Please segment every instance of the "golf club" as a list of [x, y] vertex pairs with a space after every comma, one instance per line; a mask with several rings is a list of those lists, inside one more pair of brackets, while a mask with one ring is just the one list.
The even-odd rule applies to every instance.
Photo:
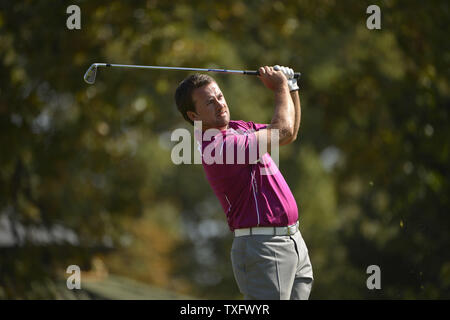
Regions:
[[[94, 84], [96, 77], [98, 67], [113, 67], [132, 68], [151, 69], [174, 70], [190, 71], [209, 72], [213, 72], [230, 73], [246, 75], [259, 75], [259, 71], [239, 70], [215, 69], [194, 68], [178, 67], [156, 66], [131, 65], [101, 63], [93, 63], [86, 72], [84, 76], [84, 80], [89, 84]], [[301, 75], [301, 73], [294, 73], [294, 77], [298, 79]]]

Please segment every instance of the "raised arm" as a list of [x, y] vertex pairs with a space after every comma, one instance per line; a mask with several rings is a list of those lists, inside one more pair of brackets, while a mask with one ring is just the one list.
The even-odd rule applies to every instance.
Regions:
[[293, 102], [295, 111], [295, 119], [293, 137], [286, 143], [290, 143], [296, 140], [297, 137], [301, 119], [301, 108], [300, 103], [299, 92], [298, 94], [299, 88], [297, 83], [297, 79], [294, 76], [294, 72], [292, 68], [277, 65], [273, 68], [276, 70], [281, 70], [285, 76], [288, 80], [288, 85], [290, 93], [291, 98]]
[[297, 138], [301, 120], [301, 108], [299, 95], [298, 90], [297, 90], [289, 92], [292, 99], [294, 105], [295, 113], [295, 118], [294, 131], [292, 139], [288, 143], [295, 141]]
[[[259, 68], [259, 76], [261, 80], [267, 88], [273, 91], [274, 95], [275, 109], [271, 122], [267, 128], [256, 132], [256, 136], [259, 143], [266, 141], [267, 143], [267, 150], [271, 150], [271, 144], [275, 142], [283, 145], [289, 143], [294, 139], [295, 127], [295, 116], [296, 114], [293, 100], [290, 95], [287, 78], [284, 76], [283, 72], [275, 70], [271, 67], [266, 66]], [[274, 130], [277, 130], [274, 135], [273, 132]], [[278, 140], [276, 142], [272, 140], [274, 139]]]

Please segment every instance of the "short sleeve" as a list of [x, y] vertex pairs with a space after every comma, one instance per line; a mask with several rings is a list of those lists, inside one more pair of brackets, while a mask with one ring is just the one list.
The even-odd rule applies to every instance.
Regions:
[[258, 130], [264, 129], [268, 127], [268, 124], [262, 124], [251, 122], [250, 123], [252, 127], [255, 131], [260, 131]]

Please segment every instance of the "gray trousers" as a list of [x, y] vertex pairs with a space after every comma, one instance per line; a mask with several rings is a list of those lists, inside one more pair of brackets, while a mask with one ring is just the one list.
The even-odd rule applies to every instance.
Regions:
[[231, 252], [231, 257], [234, 275], [240, 291], [244, 295], [244, 299], [249, 300], [253, 299], [262, 300], [308, 300], [313, 282], [313, 277], [312, 266], [308, 254], [308, 250], [299, 230], [294, 235], [288, 236], [255, 235], [247, 236], [235, 237], [233, 241]]

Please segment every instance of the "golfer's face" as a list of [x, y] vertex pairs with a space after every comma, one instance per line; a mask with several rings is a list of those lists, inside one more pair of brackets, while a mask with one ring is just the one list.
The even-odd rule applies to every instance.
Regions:
[[216, 128], [220, 130], [226, 129], [230, 120], [230, 115], [228, 107], [224, 97], [218, 85], [214, 82], [194, 90], [192, 96], [196, 109], [197, 118], [196, 121], [202, 121], [203, 130], [211, 128]]

